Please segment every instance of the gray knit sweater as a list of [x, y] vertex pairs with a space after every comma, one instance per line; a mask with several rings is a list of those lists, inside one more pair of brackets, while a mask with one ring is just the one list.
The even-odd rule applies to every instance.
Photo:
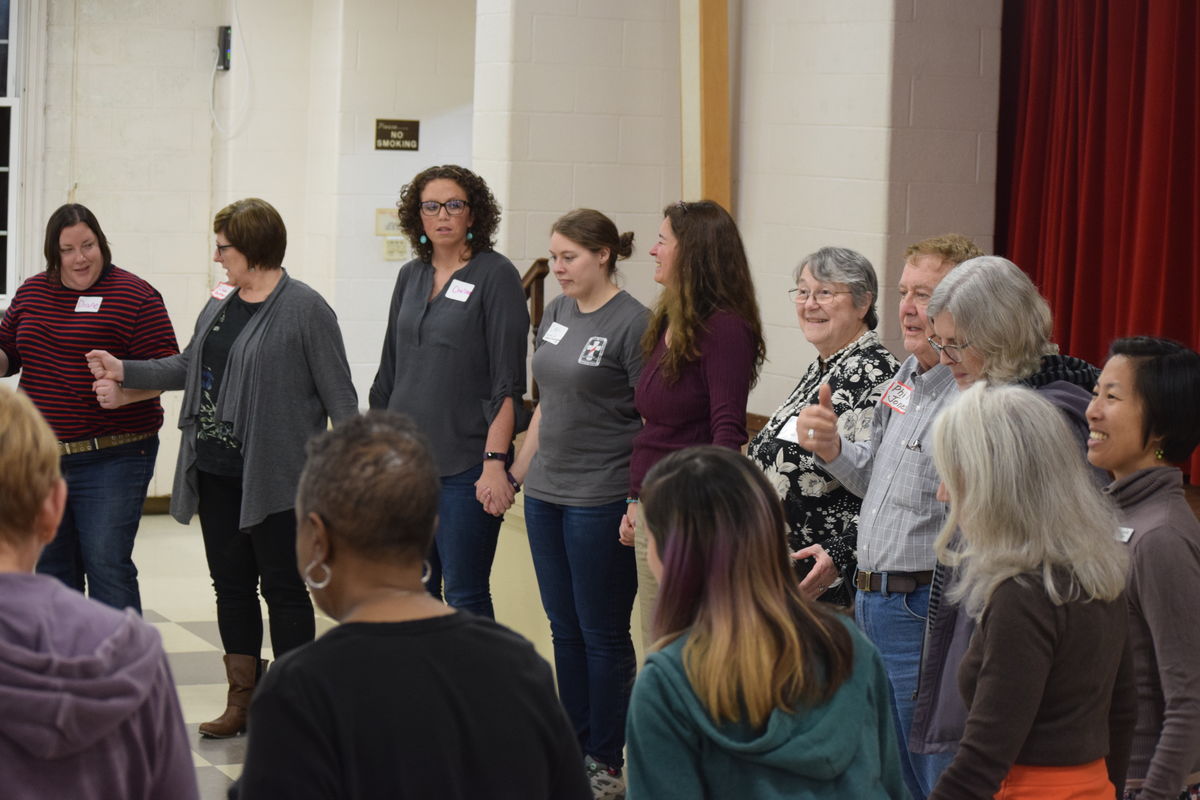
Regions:
[[[315, 290], [285, 274], [237, 338], [230, 352], [216, 410], [218, 419], [232, 424], [234, 434], [243, 445], [244, 471], [240, 528], [246, 529], [263, 521], [268, 515], [293, 508], [308, 439], [327, 428], [327, 419], [337, 422], [357, 414], [358, 408], [342, 337], [333, 310]], [[212, 299], [200, 313], [191, 341], [181, 354], [163, 359], [124, 362], [126, 388], [184, 390], [179, 425], [182, 435], [171, 502], [171, 516], [186, 524], [197, 509], [198, 489], [195, 449], [198, 416], [201, 398], [201, 355], [206, 339], [221, 309], [237, 294], [236, 290], [223, 300]]]

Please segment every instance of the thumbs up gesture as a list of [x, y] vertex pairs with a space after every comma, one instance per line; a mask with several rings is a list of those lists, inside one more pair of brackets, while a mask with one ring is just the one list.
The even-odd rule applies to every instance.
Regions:
[[834, 460], [841, 452], [841, 439], [837, 429], [838, 417], [833, 408], [831, 390], [828, 384], [822, 384], [818, 391], [818, 404], [808, 406], [800, 411], [797, 417], [797, 438], [800, 446], [808, 450], [827, 462]]

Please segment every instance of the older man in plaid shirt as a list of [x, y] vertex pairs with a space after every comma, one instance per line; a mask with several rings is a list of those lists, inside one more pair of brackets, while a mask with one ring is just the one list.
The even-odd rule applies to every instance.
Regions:
[[[905, 349], [910, 353], [875, 409], [870, 440], [854, 444], [839, 435], [827, 390], [822, 388], [822, 404], [802, 410], [797, 423], [799, 443], [811, 451], [835, 479], [863, 498], [858, 525], [858, 569], [853, 578], [856, 620], [882, 654], [893, 691], [893, 708], [906, 782], [914, 798], [925, 798], [954, 754], [914, 754], [905, 747], [912, 718], [931, 582], [936, 561], [933, 543], [946, 519], [947, 507], [935, 497], [940, 480], [933, 464], [931, 432], [934, 418], [957, 394], [953, 377], [930, 345], [926, 308], [937, 284], [961, 261], [983, 254], [969, 239], [952, 233], [909, 246], [899, 288], [899, 310]], [[819, 556], [816, 570], [832, 568]], [[830, 573], [828, 583], [839, 577]]]

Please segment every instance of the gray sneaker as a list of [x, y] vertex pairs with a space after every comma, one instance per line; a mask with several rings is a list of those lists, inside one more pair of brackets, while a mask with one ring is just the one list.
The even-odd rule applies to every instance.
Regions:
[[612, 768], [598, 762], [590, 756], [586, 756], [584, 760], [585, 770], [589, 780], [594, 800], [624, 800], [626, 793], [621, 769], [617, 768]]

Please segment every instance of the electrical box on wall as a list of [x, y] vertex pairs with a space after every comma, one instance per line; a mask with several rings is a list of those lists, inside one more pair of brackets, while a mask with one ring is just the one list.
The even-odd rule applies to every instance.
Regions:
[[232, 40], [232, 30], [231, 26], [220, 26], [218, 29], [218, 47], [217, 64], [216, 66], [218, 70], [227, 71], [230, 69], [230, 64]]

